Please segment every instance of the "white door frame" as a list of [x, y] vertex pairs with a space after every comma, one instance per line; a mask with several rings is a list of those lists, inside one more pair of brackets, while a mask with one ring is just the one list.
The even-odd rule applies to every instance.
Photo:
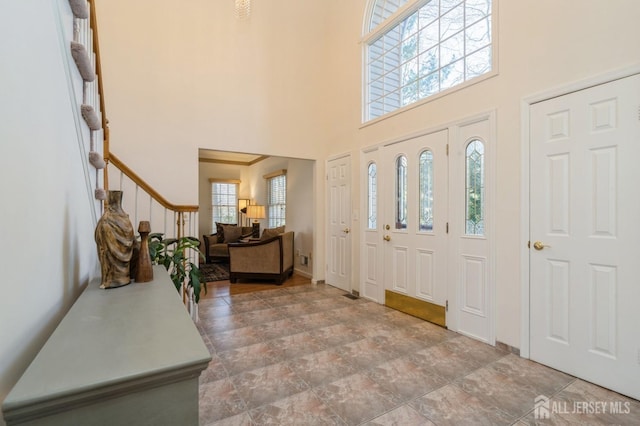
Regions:
[[620, 79], [640, 73], [640, 63], [630, 67], [621, 69], [599, 75], [523, 98], [521, 102], [521, 221], [520, 255], [521, 267], [521, 322], [520, 357], [530, 358], [530, 300], [529, 296], [530, 286], [530, 265], [529, 255], [530, 250], [527, 245], [529, 239], [530, 219], [529, 215], [530, 207], [529, 197], [530, 192], [530, 109], [533, 104]]
[[[330, 187], [328, 183], [329, 178], [328, 174], [330, 170], [329, 165], [332, 161], [343, 159], [347, 160], [349, 164], [349, 183], [351, 190], [353, 187], [353, 182], [352, 157], [349, 153], [328, 157], [325, 164], [325, 204], [327, 208], [327, 213], [325, 217], [325, 254], [326, 264], [325, 268], [329, 267], [331, 244], [331, 215], [330, 210], [331, 206]], [[353, 197], [349, 193], [348, 220], [348, 226], [349, 230], [346, 232], [352, 232], [347, 237], [349, 241], [346, 254], [347, 258], [345, 264], [348, 269], [347, 274], [347, 281], [345, 291], [351, 293], [353, 288], [353, 266], [351, 261], [353, 248], [352, 235], [353, 225], [352, 221], [353, 211]], [[329, 277], [329, 272], [326, 268], [325, 273], [325, 282]]]

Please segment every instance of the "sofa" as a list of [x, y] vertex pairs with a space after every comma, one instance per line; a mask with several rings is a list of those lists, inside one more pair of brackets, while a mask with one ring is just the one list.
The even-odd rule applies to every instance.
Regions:
[[294, 255], [294, 231], [288, 231], [271, 237], [245, 243], [228, 243], [230, 282], [235, 284], [238, 279], [257, 279], [274, 280], [279, 286], [293, 273]]
[[[236, 225], [230, 224], [216, 223], [216, 233], [208, 235], [203, 235], [203, 240], [205, 259], [206, 263], [223, 262], [228, 262], [229, 259], [228, 244], [237, 242], [241, 239], [250, 237], [253, 231], [253, 227], [239, 227]], [[225, 230], [227, 231], [225, 235]]]

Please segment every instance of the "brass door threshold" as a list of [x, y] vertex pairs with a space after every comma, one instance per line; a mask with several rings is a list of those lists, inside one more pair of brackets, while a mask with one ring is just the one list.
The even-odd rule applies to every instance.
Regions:
[[445, 307], [441, 306], [425, 301], [397, 293], [392, 291], [386, 290], [385, 293], [385, 306], [430, 322], [446, 328], [446, 314]]

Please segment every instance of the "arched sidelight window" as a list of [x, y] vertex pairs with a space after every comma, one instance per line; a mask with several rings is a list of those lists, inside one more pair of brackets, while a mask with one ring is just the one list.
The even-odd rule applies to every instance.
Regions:
[[433, 204], [434, 200], [433, 187], [433, 153], [429, 150], [424, 150], [419, 157], [419, 231], [433, 231]]
[[395, 225], [395, 229], [407, 229], [407, 161], [406, 156], [402, 155], [396, 159], [396, 204]]
[[367, 218], [368, 216], [367, 225], [368, 229], [377, 229], [377, 167], [375, 163], [370, 163], [368, 167], [367, 184], [368, 191], [367, 204]]
[[483, 236], [485, 232], [485, 163], [484, 165], [485, 154], [484, 145], [482, 141], [475, 139], [468, 143], [465, 151], [466, 165], [466, 185], [465, 198], [466, 196], [465, 234]]
[[368, 28], [368, 33], [364, 35], [365, 49], [366, 103], [364, 107], [364, 120], [371, 120], [461, 84], [491, 71], [493, 66], [492, 13], [492, 0], [431, 0], [426, 2], [418, 0], [373, 0]]

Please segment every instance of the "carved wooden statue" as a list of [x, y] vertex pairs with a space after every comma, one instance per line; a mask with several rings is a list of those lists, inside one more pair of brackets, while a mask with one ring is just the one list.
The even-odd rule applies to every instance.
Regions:
[[97, 225], [95, 233], [95, 240], [97, 244], [98, 255], [101, 266], [102, 281], [100, 288], [110, 288], [119, 287], [130, 283], [130, 262], [135, 238], [132, 224], [128, 215], [121, 208], [122, 191], [108, 191], [107, 202], [105, 211]]

